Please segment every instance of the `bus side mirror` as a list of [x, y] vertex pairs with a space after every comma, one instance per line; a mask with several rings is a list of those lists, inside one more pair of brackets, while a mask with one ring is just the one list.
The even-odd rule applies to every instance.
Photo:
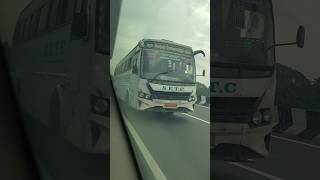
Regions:
[[305, 27], [303, 26], [299, 26], [297, 33], [296, 40], [297, 45], [299, 48], [303, 48], [304, 47], [305, 35]]
[[201, 53], [203, 56], [204, 58], [205, 56], [205, 55], [204, 51], [200, 50], [197, 50], [193, 52], [193, 56], [194, 56]]
[[296, 41], [294, 42], [287, 43], [275, 44], [272, 45], [265, 50], [265, 52], [266, 54], [269, 50], [279, 46], [281, 46], [296, 45], [300, 48], [303, 48], [304, 47], [305, 35], [305, 27], [301, 25], [300, 25], [298, 29], [296, 37]]
[[86, 36], [87, 34], [87, 30], [88, 24], [87, 15], [82, 13], [75, 13], [73, 17], [71, 32], [71, 36], [77, 38], [82, 38]]
[[205, 70], [203, 70], [202, 74], [205, 78]]

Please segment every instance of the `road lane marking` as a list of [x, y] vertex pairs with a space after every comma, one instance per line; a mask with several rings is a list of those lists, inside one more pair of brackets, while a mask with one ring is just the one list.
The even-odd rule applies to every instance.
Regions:
[[314, 145], [306, 143], [299, 141], [286, 138], [272, 135], [273, 138], [280, 139], [281, 140], [290, 142], [299, 144], [314, 148], [316, 149], [320, 149], [320, 146], [318, 145]]
[[211, 123], [202, 119], [191, 115], [186, 113], [180, 113], [182, 114], [193, 118], [208, 124], [209, 124]]
[[[127, 130], [129, 131], [131, 141], [135, 141], [134, 142], [136, 146], [140, 151], [146, 163], [152, 172], [152, 176], [156, 179], [154, 180], [167, 180], [166, 176], [164, 174], [152, 156], [150, 152], [144, 144], [142, 140], [132, 125], [129, 121], [127, 117], [123, 115], [124, 119], [123, 117]], [[144, 168], [142, 172], [146, 172]], [[144, 166], [141, 167], [141, 164], [139, 168], [143, 168]], [[137, 158], [138, 162], [140, 160], [142, 160]], [[144, 176], [145, 175], [143, 173], [142, 176]], [[146, 175], [145, 176], [149, 177], [150, 176]]]
[[266, 177], [273, 180], [284, 180], [284, 179], [277, 177], [267, 173], [263, 172], [247, 166], [234, 162], [227, 162], [230, 164], [241, 168], [256, 174]]

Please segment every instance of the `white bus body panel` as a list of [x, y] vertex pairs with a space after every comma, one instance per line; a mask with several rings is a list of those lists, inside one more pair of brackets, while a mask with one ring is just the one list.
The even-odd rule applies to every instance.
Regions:
[[[276, 79], [275, 73], [272, 78], [239, 79], [233, 79], [213, 78], [213, 82], [219, 82], [219, 86], [213, 87], [216, 92], [212, 92], [211, 96], [216, 97], [242, 97], [244, 98], [249, 97], [253, 97], [262, 98], [259, 105], [257, 109], [270, 108], [272, 113], [272, 121], [270, 124], [260, 127], [251, 127], [246, 123], [225, 123], [220, 121], [211, 123], [211, 131], [214, 135], [214, 140], [212, 145], [211, 143], [211, 148], [213, 148], [220, 144], [237, 144], [242, 145], [258, 153], [263, 156], [267, 156], [269, 152], [266, 150], [264, 139], [267, 134], [271, 133], [273, 126], [277, 124], [278, 120], [278, 116], [276, 108], [274, 104], [275, 91]], [[227, 92], [223, 89], [226, 84], [231, 82], [231, 83], [236, 85], [235, 90], [231, 92]], [[213, 104], [213, 116], [214, 114], [214, 101]]]

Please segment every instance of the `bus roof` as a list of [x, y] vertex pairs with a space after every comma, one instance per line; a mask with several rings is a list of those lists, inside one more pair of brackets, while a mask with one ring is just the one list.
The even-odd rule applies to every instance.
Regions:
[[30, 1], [28, 5], [24, 8], [21, 11], [19, 15], [19, 19], [24, 18], [27, 16], [29, 16], [32, 12], [33, 14], [33, 11], [44, 4], [48, 2], [48, 0], [34, 0]]
[[169, 40], [161, 39], [143, 39], [141, 40], [140, 40], [138, 44], [135, 46], [134, 47], [128, 54], [117, 63], [116, 67], [120, 65], [132, 52], [136, 50], [136, 48], [138, 48], [140, 43], [149, 42], [158, 42], [162, 43], [171, 44], [177, 46], [183, 47], [189, 49], [193, 50], [192, 49], [190, 46], [188, 46], [174, 42]]
[[170, 44], [186, 48], [193, 49], [189, 46], [177, 43], [176, 42], [164, 39], [143, 39], [139, 42], [143, 43], [148, 41], [157, 42], [163, 43]]

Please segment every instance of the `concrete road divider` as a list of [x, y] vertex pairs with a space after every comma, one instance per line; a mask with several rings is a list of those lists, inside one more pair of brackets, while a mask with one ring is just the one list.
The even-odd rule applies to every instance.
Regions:
[[310, 110], [294, 108], [288, 108], [278, 107], [279, 119], [279, 123], [274, 127], [274, 131], [280, 133], [284, 133], [288, 135], [291, 135], [300, 137], [306, 139], [317, 141], [320, 143], [320, 110]]
[[293, 108], [291, 109], [292, 117], [292, 122], [293, 122], [292, 126], [288, 128], [285, 132], [285, 133], [294, 135], [298, 135], [302, 132], [307, 128], [307, 119], [306, 110], [302, 109]]
[[127, 130], [131, 144], [133, 148], [138, 165], [143, 179], [152, 180], [167, 180], [166, 176], [165, 176], [155, 160], [153, 158], [151, 154], [132, 125], [126, 116], [123, 116], [125, 125], [126, 125]]

